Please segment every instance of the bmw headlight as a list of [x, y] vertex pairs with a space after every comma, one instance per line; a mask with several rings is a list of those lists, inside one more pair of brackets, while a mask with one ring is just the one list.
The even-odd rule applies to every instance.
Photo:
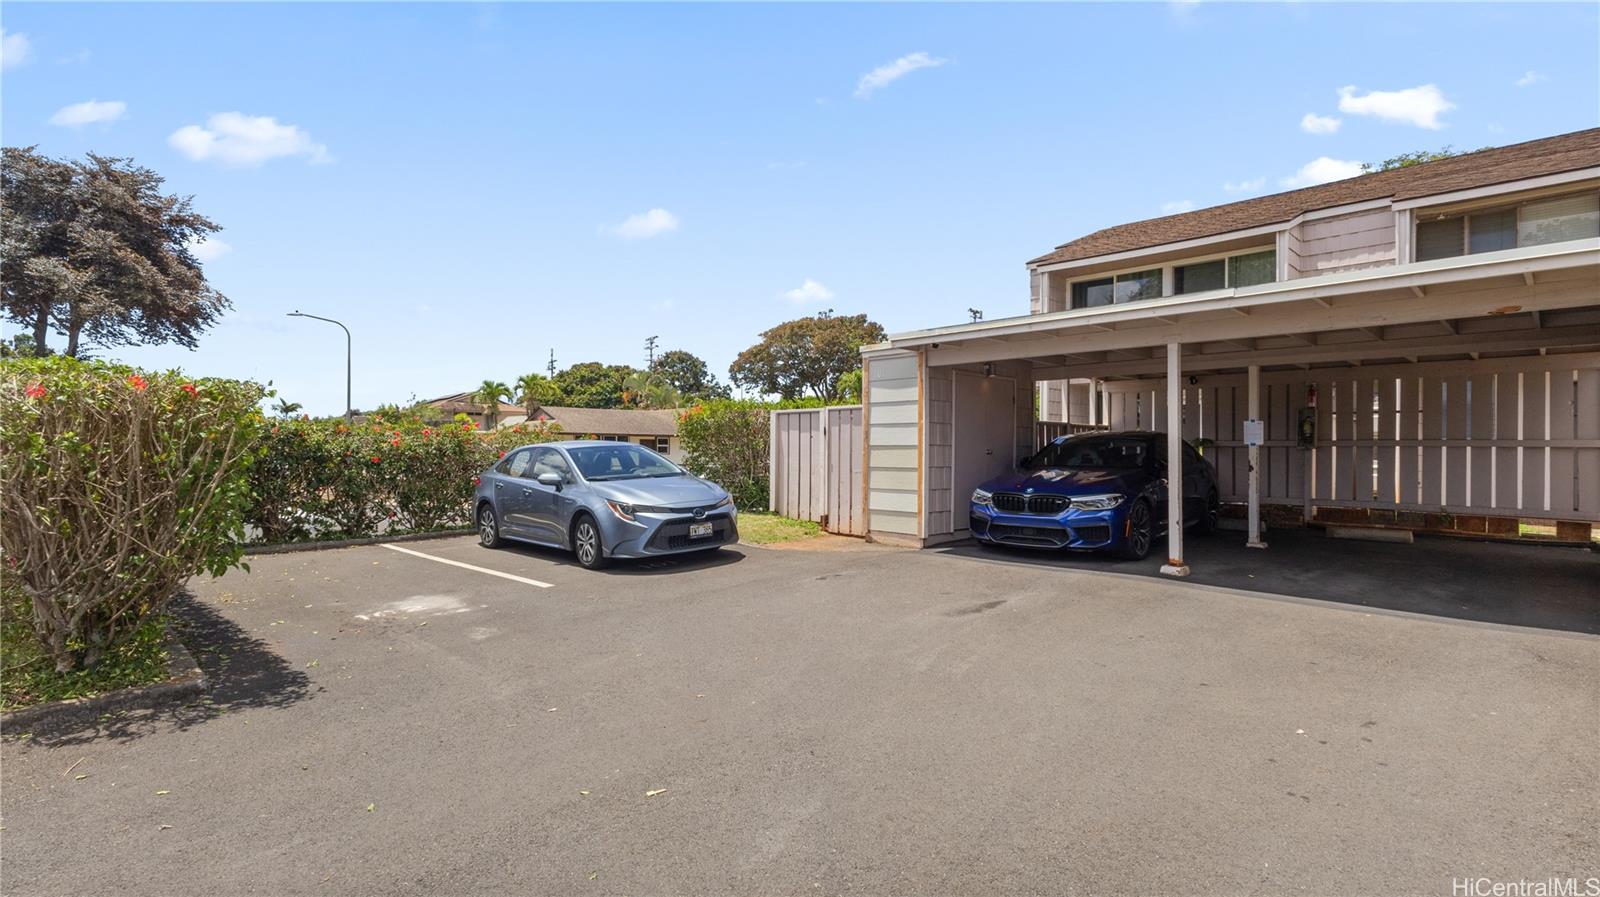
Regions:
[[1117, 507], [1125, 501], [1125, 496], [1120, 494], [1105, 494], [1101, 495], [1080, 496], [1070, 499], [1070, 509], [1084, 511], [1100, 511], [1107, 510]]
[[992, 498], [992, 493], [983, 489], [975, 489], [971, 497], [971, 503], [984, 507], [993, 507]]

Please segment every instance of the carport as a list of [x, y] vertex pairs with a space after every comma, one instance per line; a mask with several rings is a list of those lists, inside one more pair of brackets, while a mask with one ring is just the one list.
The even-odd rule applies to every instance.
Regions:
[[[1263, 506], [1309, 518], [1315, 509], [1345, 509], [1358, 519], [1402, 525], [1430, 514], [1483, 516], [1515, 535], [1517, 519], [1600, 522], [1600, 240], [1583, 240], [1284, 279], [1259, 285], [904, 332], [863, 351], [866, 375], [868, 529], [879, 540], [925, 546], [967, 537], [967, 498], [977, 483], [1018, 463], [1047, 435], [1084, 426], [1165, 431], [1172, 460], [1170, 514], [1182, 515], [1180, 438], [1199, 440], [1218, 471], [1223, 501], [1248, 505], [1248, 543], [1265, 548], [1259, 525]], [[1058, 408], [1073, 388], [1087, 392], [1084, 419], [1041, 424], [1035, 394]], [[1169, 556], [1162, 572], [1187, 574], [1181, 527], [1170, 523]], [[1249, 420], [1261, 421], [1260, 439], [1245, 443]]]

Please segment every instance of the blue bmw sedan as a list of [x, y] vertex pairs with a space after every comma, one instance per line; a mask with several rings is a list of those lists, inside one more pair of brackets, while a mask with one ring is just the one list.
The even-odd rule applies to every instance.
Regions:
[[626, 441], [576, 440], [517, 447], [479, 477], [474, 504], [479, 540], [484, 547], [495, 548], [510, 539], [571, 550], [584, 568], [601, 569], [611, 558], [638, 558], [711, 550], [738, 540], [737, 511], [726, 489], [694, 475], [649, 449]]
[[[971, 496], [970, 531], [980, 542], [1017, 546], [1114, 551], [1124, 557], [1140, 560], [1147, 556], [1155, 538], [1164, 533], [1167, 517], [1166, 434], [1138, 431], [1058, 437], [1022, 464], [1022, 469], [984, 482]], [[1214, 469], [1185, 441], [1183, 459], [1185, 523], [1207, 531], [1216, 527], [1220, 505]]]

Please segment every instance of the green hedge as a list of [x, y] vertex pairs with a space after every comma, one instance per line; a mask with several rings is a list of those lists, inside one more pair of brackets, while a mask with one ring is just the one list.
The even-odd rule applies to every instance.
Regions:
[[240, 562], [250, 489], [249, 475], [264, 424], [258, 407], [266, 392], [258, 383], [188, 378], [178, 371], [155, 373], [107, 363], [54, 357], [0, 361], [0, 541], [3, 545], [0, 592], [19, 595], [29, 609], [42, 653], [59, 673], [93, 666], [111, 649], [163, 609], [186, 579], [200, 571], [218, 575]]
[[254, 496], [247, 521], [259, 530], [259, 540], [272, 543], [369, 537], [375, 535], [434, 531], [470, 525], [475, 478], [512, 447], [553, 440], [560, 430], [542, 425], [517, 425], [482, 434], [469, 423], [428, 424], [414, 419], [376, 417], [352, 427], [337, 421], [298, 419], [274, 422], [264, 435], [260, 460], [252, 470], [251, 487]]
[[740, 509], [767, 509], [769, 482], [770, 406], [750, 400], [711, 400], [686, 410], [680, 417], [679, 436], [685, 455], [685, 466], [695, 473], [713, 481], [727, 489]]

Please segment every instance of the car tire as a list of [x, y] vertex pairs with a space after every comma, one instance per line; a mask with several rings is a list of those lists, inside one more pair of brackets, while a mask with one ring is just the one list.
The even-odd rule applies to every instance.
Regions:
[[593, 570], [603, 569], [608, 563], [608, 559], [605, 555], [603, 541], [599, 527], [592, 516], [583, 513], [574, 523], [572, 534], [572, 547], [579, 564], [586, 569]]
[[1154, 534], [1154, 524], [1149, 504], [1143, 500], [1138, 500], [1130, 507], [1126, 523], [1126, 534], [1118, 551], [1120, 557], [1130, 560], [1143, 560], [1148, 556], [1153, 542]]
[[1217, 530], [1220, 517], [1220, 501], [1217, 492], [1213, 489], [1207, 496], [1205, 508], [1195, 527], [1200, 534], [1211, 534]]
[[479, 506], [477, 517], [477, 526], [480, 545], [485, 548], [495, 549], [504, 545], [504, 540], [499, 533], [498, 524], [493, 506], [490, 502], [484, 501]]

